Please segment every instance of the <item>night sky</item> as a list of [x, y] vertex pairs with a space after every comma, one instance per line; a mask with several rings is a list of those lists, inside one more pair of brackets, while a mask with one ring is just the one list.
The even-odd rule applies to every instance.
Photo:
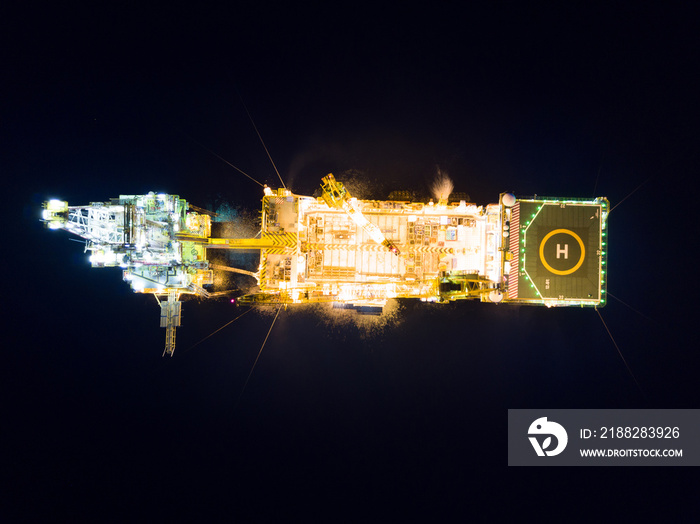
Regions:
[[[677, 5], [543, 8], [502, 5], [493, 8], [330, 5], [317, 9], [269, 6], [146, 10], [133, 2], [106, 6], [6, 14], [3, 25], [0, 85], [0, 162], [5, 194], [2, 415], [3, 514], [12, 522], [41, 518], [119, 522], [176, 517], [287, 521], [298, 512], [312, 521], [397, 521], [412, 513], [434, 522], [502, 512], [521, 502], [538, 505], [551, 496], [582, 504], [581, 492], [609, 502], [673, 487], [664, 503], [678, 510], [694, 495], [698, 476], [680, 468], [511, 469], [507, 468], [507, 408], [700, 408], [695, 323], [697, 235], [698, 43], [695, 12]], [[185, 302], [174, 358], [161, 359], [164, 335], [154, 297], [133, 294], [117, 269], [91, 269], [80, 244], [39, 224], [40, 202], [57, 197], [74, 205], [152, 191], [177, 194], [200, 207], [222, 206], [257, 213], [261, 188], [219, 159], [209, 149], [263, 183], [277, 186], [278, 178], [246, 113], [246, 106], [287, 186], [297, 194], [312, 194], [327, 173], [351, 180], [364, 197], [383, 199], [395, 188], [427, 192], [439, 168], [478, 204], [494, 203], [503, 190], [522, 196], [608, 197], [614, 209], [609, 218], [609, 304], [600, 311], [640, 386], [634, 382], [595, 310], [493, 306], [467, 302], [443, 306], [401, 303], [395, 315], [372, 330], [313, 310], [282, 310], [239, 404], [235, 404], [275, 313], [253, 311], [192, 349], [193, 345], [244, 311], [226, 300]], [[624, 510], [645, 512], [643, 503]]]

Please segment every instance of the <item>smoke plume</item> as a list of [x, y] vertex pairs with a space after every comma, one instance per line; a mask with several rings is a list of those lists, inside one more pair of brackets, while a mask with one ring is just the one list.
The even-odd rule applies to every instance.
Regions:
[[453, 182], [452, 181], [448, 174], [443, 171], [438, 166], [436, 177], [431, 186], [433, 197], [438, 201], [448, 199], [454, 188]]

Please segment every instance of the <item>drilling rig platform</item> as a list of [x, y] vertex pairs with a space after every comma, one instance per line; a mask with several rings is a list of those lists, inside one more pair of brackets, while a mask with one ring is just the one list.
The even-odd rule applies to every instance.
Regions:
[[[555, 306], [603, 307], [606, 303], [607, 221], [609, 202], [603, 197], [588, 199], [536, 197], [520, 198], [502, 192], [497, 203], [481, 206], [461, 200], [440, 199], [426, 203], [407, 200], [360, 200], [353, 197], [331, 173], [322, 179], [321, 197], [299, 196], [284, 188], [264, 188], [260, 237], [241, 239], [211, 237], [211, 215], [173, 194], [126, 195], [85, 206], [69, 206], [67, 202], [54, 199], [44, 203], [42, 219], [50, 229], [64, 229], [84, 239], [92, 267], [119, 267], [135, 292], [154, 294], [161, 308], [161, 326], [166, 328], [165, 356], [174, 353], [176, 328], [181, 325], [181, 294], [191, 294], [206, 298], [212, 295], [205, 287], [213, 284], [213, 270], [237, 271], [256, 278], [257, 291], [238, 298], [239, 304], [257, 306], [325, 302], [367, 313], [379, 313], [389, 299], [404, 298], [441, 303], [469, 299], [492, 303]], [[259, 250], [260, 261], [256, 272], [210, 264], [206, 254], [211, 249]]]

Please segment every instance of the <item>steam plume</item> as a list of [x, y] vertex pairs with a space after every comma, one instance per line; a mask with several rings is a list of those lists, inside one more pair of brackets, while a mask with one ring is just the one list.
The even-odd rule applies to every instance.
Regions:
[[454, 186], [450, 177], [438, 167], [436, 177], [431, 186], [431, 190], [436, 201], [444, 201], [446, 202], [453, 190]]

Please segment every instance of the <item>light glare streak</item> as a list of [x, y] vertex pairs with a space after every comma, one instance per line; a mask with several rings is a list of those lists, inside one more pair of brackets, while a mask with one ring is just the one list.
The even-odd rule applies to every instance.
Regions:
[[642, 395], [646, 398], [646, 396], [640, 385], [628, 364], [619, 348], [603, 318], [599, 310], [595, 308], [596, 312], [604, 326], [614, 345], [618, 353], [629, 373], [633, 379], [639, 390]]
[[254, 370], [263, 350], [271, 332], [274, 326], [280, 311], [283, 304], [279, 305], [277, 312], [273, 320], [269, 330], [262, 344], [257, 356], [251, 369], [249, 373], [239, 396], [234, 407], [235, 410], [241, 399]]
[[234, 319], [228, 322], [221, 327], [216, 330], [202, 339], [186, 350], [183, 354], [189, 351], [203, 342], [229, 325], [243, 316], [251, 311], [253, 309], [248, 309], [248, 310], [234, 318]]

